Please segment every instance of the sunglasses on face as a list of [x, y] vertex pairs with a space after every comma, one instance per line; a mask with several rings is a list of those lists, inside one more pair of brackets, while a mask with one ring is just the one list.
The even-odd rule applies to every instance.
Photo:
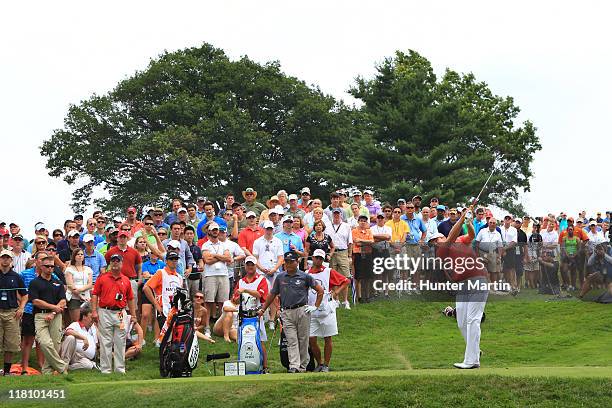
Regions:
[[413, 209], [416, 207], [412, 206], [408, 206], [405, 208], [409, 209]]
[[46, 244], [46, 242], [44, 241], [40, 241], [36, 242], [36, 245]]
[[159, 234], [157, 235], [167, 235], [167, 233], [162, 231], [157, 233]]
[[193, 297], [196, 299], [202, 299], [205, 297], [201, 295], [197, 295]]
[[130, 228], [122, 228], [121, 231], [124, 231], [129, 232], [130, 230]]
[[43, 268], [54, 268], [54, 265], [42, 265]]
[[390, 210], [384, 210], [385, 213], [390, 212], [392, 211]]
[[54, 237], [63, 237], [63, 235], [61, 234], [53, 234]]
[[152, 226], [155, 224], [151, 222], [148, 222], [144, 224], [147, 226]]
[[97, 223], [100, 224], [104, 224], [107, 222], [104, 220], [98, 220]]

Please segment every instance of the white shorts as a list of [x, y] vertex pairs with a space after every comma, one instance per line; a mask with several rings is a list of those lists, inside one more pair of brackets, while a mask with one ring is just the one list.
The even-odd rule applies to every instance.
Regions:
[[338, 334], [337, 321], [336, 314], [337, 313], [333, 312], [324, 317], [317, 317], [311, 316], [310, 323], [310, 337], [315, 337], [322, 338], [327, 337], [334, 336]]

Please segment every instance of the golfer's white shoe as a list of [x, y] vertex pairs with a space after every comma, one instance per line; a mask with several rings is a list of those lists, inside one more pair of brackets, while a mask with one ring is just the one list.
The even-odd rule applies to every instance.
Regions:
[[454, 363], [454, 367], [460, 369], [471, 369], [478, 368], [481, 366], [478, 364], [466, 364], [462, 362], [463, 363]]
[[349, 310], [351, 309], [349, 301], [344, 301], [343, 304], [345, 309]]

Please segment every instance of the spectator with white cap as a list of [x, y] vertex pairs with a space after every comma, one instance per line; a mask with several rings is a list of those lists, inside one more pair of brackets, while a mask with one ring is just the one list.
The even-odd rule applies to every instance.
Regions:
[[4, 375], [9, 375], [12, 362], [13, 354], [18, 353], [20, 349], [20, 331], [19, 324], [24, 312], [28, 298], [24, 283], [21, 277], [11, 266], [13, 255], [11, 251], [5, 250], [1, 250], [0, 255], [0, 329], [2, 333], [0, 337], [0, 349], [4, 354]]
[[[268, 283], [268, 287], [272, 287], [275, 277], [279, 272], [283, 263], [283, 257], [284, 251], [282, 242], [278, 237], [274, 236], [274, 226], [270, 220], [264, 222], [263, 229], [264, 227], [265, 234], [254, 241], [252, 254], [256, 260], [256, 265], [260, 274], [266, 277]], [[274, 331], [274, 321], [276, 318], [278, 302], [271, 304], [270, 311], [270, 328]]]
[[[332, 227], [328, 232], [334, 244], [335, 250], [330, 256], [330, 267], [346, 277], [350, 278], [350, 263], [352, 259], [352, 248], [353, 244], [351, 228], [348, 223], [342, 221], [343, 210], [339, 208], [335, 208], [332, 212]], [[339, 300], [346, 309], [350, 309], [350, 304], [348, 300], [348, 291], [346, 287], [339, 292]]]
[[298, 205], [300, 209], [307, 213], [309, 211], [308, 208], [308, 204], [311, 199], [311, 192], [309, 187], [303, 187], [300, 191], [300, 197], [298, 201]]
[[60, 251], [58, 247], [58, 256], [61, 261], [65, 264], [69, 261], [72, 255], [73, 251], [79, 248], [83, 249], [85, 248], [84, 244], [80, 240], [80, 234], [76, 229], [70, 230], [67, 234], [68, 247]]
[[[206, 307], [209, 313], [209, 317], [217, 317], [217, 306], [228, 300], [230, 291], [229, 286], [228, 271], [227, 264], [233, 261], [230, 251], [219, 239], [219, 225], [213, 222], [208, 225], [208, 240], [202, 247], [202, 253], [204, 260], [204, 287]], [[209, 327], [209, 322], [205, 325]]]
[[285, 213], [294, 217], [298, 216], [302, 219], [304, 218], [306, 214], [304, 210], [299, 207], [299, 203], [298, 196], [295, 194], [290, 194], [288, 197], [288, 202], [289, 206]]
[[279, 238], [283, 245], [283, 252], [295, 251], [300, 257], [304, 257], [305, 255], [303, 244], [301, 238], [297, 234], [293, 233], [292, 229], [293, 225], [293, 218], [290, 216], [285, 216], [282, 220], [283, 231], [274, 235]]
[[370, 217], [370, 213], [368, 209], [363, 205], [362, 198], [362, 194], [360, 190], [354, 190], [352, 194], [353, 202], [353, 203], [358, 205], [359, 207], [359, 214], [367, 216], [368, 218]]
[[115, 228], [120, 229], [120, 228], [124, 221], [123, 218], [117, 215], [113, 219], [113, 223], [115, 227]]
[[[276, 207], [269, 209], [268, 216], [274, 227], [274, 233], [278, 233], [282, 231], [282, 225], [280, 221], [285, 213], [284, 209], [278, 204]], [[260, 221], [260, 227], [263, 227], [264, 221]]]

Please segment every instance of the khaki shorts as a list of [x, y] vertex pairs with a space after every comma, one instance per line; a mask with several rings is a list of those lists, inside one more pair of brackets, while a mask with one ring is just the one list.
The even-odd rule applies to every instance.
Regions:
[[222, 276], [206, 276], [204, 279], [204, 288], [205, 302], [212, 303], [216, 302], [221, 303], [229, 299], [229, 280], [227, 274]]
[[348, 255], [348, 250], [338, 252], [334, 252], [330, 260], [330, 267], [346, 277], [350, 277], [350, 265]]
[[15, 318], [16, 308], [11, 309], [4, 309], [0, 310], [0, 353], [8, 352], [9, 353], [18, 353], [20, 350], [20, 330], [19, 323]]

